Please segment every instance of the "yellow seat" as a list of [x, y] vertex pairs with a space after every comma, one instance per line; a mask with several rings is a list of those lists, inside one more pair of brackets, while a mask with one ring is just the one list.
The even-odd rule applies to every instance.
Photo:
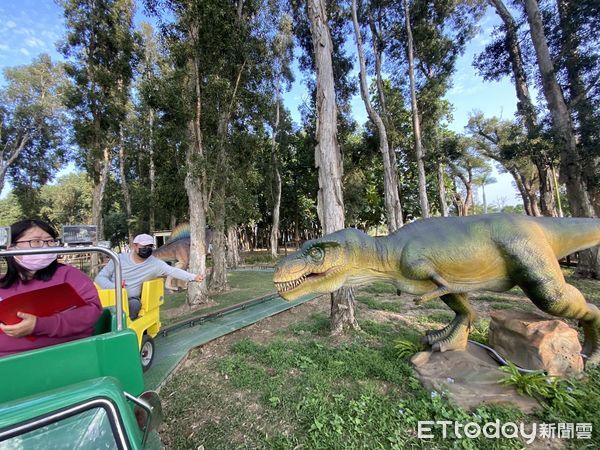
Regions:
[[[116, 305], [116, 294], [114, 289], [101, 289], [96, 283], [95, 285], [98, 291], [99, 296], [101, 303], [104, 308], [110, 307]], [[128, 295], [126, 289], [122, 289], [123, 309], [127, 317], [129, 317]]]
[[[161, 325], [160, 320], [160, 307], [164, 302], [164, 280], [161, 278], [151, 280], [145, 281], [142, 286], [141, 299], [141, 308], [138, 315], [138, 318], [132, 321], [129, 317], [129, 313], [128, 298], [126, 289], [122, 289], [123, 303], [123, 308], [126, 314], [127, 320], [127, 326], [136, 332], [138, 339], [138, 343], [141, 347], [144, 335], [154, 338], [160, 330]], [[96, 285], [103, 308], [104, 307], [114, 306], [116, 301], [115, 289], [101, 289]]]

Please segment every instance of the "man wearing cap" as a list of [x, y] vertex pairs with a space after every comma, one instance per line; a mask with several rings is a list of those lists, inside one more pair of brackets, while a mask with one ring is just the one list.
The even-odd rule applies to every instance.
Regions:
[[[170, 276], [179, 280], [201, 282], [205, 277], [200, 274], [194, 274], [181, 269], [170, 266], [165, 262], [152, 256], [152, 252], [154, 245], [154, 239], [149, 234], [139, 234], [134, 239], [130, 253], [121, 253], [119, 257], [121, 265], [123, 283], [127, 290], [129, 304], [130, 318], [133, 320], [137, 318], [142, 305], [140, 300], [142, 285], [144, 281], [163, 276]], [[111, 259], [95, 278], [95, 283], [103, 289], [114, 288], [114, 265]]]

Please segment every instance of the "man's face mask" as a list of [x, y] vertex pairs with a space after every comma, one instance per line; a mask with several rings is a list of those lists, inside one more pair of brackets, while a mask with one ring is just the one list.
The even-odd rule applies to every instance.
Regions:
[[151, 256], [153, 250], [152, 247], [140, 247], [138, 251], [138, 256], [144, 259], [145, 259]]

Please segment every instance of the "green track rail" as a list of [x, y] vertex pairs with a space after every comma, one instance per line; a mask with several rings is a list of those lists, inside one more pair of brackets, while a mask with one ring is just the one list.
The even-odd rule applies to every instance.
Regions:
[[315, 296], [300, 299], [292, 302], [287, 302], [275, 293], [238, 304], [207, 314], [199, 315], [164, 328], [155, 339], [155, 354], [153, 363], [144, 376], [146, 389], [159, 389], [162, 384], [186, 357], [190, 350], [225, 335], [292, 308], [316, 297]]

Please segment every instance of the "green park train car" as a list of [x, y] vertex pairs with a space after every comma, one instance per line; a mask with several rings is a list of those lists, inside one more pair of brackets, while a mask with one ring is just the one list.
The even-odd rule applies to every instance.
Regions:
[[[155, 430], [162, 420], [160, 400], [155, 392], [144, 392], [144, 382], [136, 333], [125, 326], [122, 303], [118, 300], [115, 307], [106, 308], [96, 324], [93, 336], [75, 341], [16, 354], [0, 358], [0, 449], [129, 449], [162, 448]], [[99, 252], [110, 255], [117, 269], [116, 285], [121, 286], [120, 266], [117, 255], [109, 249], [97, 247], [49, 248], [0, 252], [0, 257], [32, 253], [58, 253]]]

